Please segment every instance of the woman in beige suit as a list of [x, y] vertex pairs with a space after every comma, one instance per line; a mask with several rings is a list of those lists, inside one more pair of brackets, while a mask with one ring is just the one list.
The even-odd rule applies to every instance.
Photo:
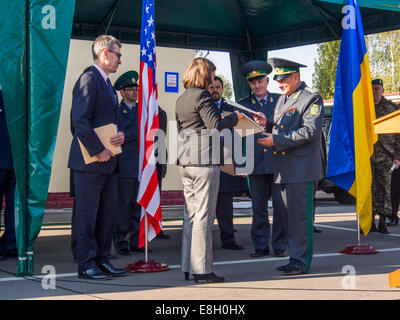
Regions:
[[185, 91], [177, 100], [175, 110], [179, 137], [183, 143], [178, 152], [178, 159], [179, 169], [182, 180], [186, 207], [183, 226], [182, 255], [182, 269], [188, 281], [189, 272], [193, 274], [195, 282], [202, 280], [209, 282], [221, 282], [225, 279], [216, 275], [212, 272], [213, 253], [212, 248], [212, 228], [214, 221], [219, 184], [219, 166], [223, 157], [220, 144], [219, 131], [236, 125], [244, 116], [238, 112], [233, 113], [223, 119], [213, 99], [207, 89], [213, 82], [216, 68], [212, 62], [205, 58], [195, 58], [184, 73], [183, 80]]

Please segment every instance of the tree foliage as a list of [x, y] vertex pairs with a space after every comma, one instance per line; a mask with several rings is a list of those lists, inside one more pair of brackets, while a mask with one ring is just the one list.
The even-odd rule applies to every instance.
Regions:
[[[400, 30], [368, 35], [366, 39], [371, 74], [371, 78], [382, 78], [386, 92], [400, 92], [400, 55], [398, 54], [400, 50]], [[318, 56], [314, 63], [313, 86], [319, 90], [324, 99], [332, 99], [334, 96], [337, 64], [340, 47], [340, 40], [336, 41], [328, 42], [319, 45], [317, 50]]]
[[233, 88], [232, 84], [226, 77], [221, 74], [217, 75], [217, 76], [221, 78], [223, 82], [223, 98], [227, 99], [231, 99], [233, 95]]
[[340, 42], [338, 39], [337, 41], [327, 42], [319, 45], [317, 50], [318, 56], [314, 63], [315, 70], [313, 76], [313, 87], [318, 89], [323, 99], [333, 99], [335, 86], [337, 64], [340, 47]]
[[387, 32], [368, 36], [367, 40], [371, 73], [371, 79], [380, 78], [383, 80], [384, 86], [386, 92], [400, 92], [400, 57], [399, 53], [400, 49], [400, 29], [395, 31]]

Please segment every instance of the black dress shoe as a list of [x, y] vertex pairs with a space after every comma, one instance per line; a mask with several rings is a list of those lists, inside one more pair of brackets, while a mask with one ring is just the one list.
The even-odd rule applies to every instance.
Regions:
[[385, 220], [387, 219], [384, 219], [380, 218], [378, 227], [378, 231], [383, 234], [390, 234], [390, 232], [387, 228], [386, 226], [386, 222]]
[[254, 257], [260, 257], [264, 256], [269, 255], [269, 250], [266, 250], [256, 249], [255, 252], [251, 253], [251, 255], [249, 256]]
[[214, 273], [211, 273], [207, 274], [193, 274], [194, 280], [196, 283], [200, 280], [204, 280], [208, 283], [215, 283], [224, 282], [225, 279], [214, 274]]
[[13, 258], [18, 257], [18, 253], [17, 249], [11, 249], [13, 250], [8, 250], [6, 253], [6, 257], [9, 257]]
[[124, 256], [130, 255], [130, 250], [127, 248], [123, 248], [121, 249], [116, 249], [116, 252], [120, 255], [126, 255]]
[[313, 232], [316, 233], [322, 233], [322, 231], [321, 230], [316, 228], [317, 227], [313, 227]]
[[282, 275], [283, 276], [289, 276], [305, 274], [306, 273], [302, 270], [295, 267], [289, 265], [283, 270]]
[[0, 261], [2, 261], [6, 260], [6, 255], [2, 253], [0, 253]]
[[123, 275], [127, 272], [123, 269], [114, 268], [109, 262], [104, 262], [100, 264], [98, 264], [99, 269], [106, 274], [114, 277], [118, 277]]
[[287, 265], [278, 266], [276, 269], [276, 270], [281, 271], [285, 271], [286, 269], [287, 267], [288, 269], [289, 264], [285, 264]]
[[[131, 246], [130, 251], [135, 252], [140, 252], [144, 253], [145, 251], [145, 247], [140, 248], [136, 247], [132, 247]], [[149, 248], [148, 251], [148, 253], [151, 253], [152, 251], [153, 250]]]
[[170, 239], [170, 236], [167, 234], [166, 234], [161, 230], [158, 234], [156, 238], [161, 239]]
[[222, 249], [239, 250], [244, 250], [244, 247], [243, 246], [236, 243], [233, 243], [229, 244], [222, 244]]
[[387, 222], [386, 223], [387, 226], [397, 226], [399, 222], [399, 218], [398, 217], [392, 218], [393, 217], [389, 218]]
[[87, 269], [83, 271], [79, 271], [78, 274], [78, 278], [94, 280], [108, 280], [112, 279], [112, 277], [105, 273], [97, 267], [92, 267], [94, 268]]

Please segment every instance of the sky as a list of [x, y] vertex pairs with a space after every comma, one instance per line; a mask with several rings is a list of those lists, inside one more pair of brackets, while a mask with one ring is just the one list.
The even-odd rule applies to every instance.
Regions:
[[[308, 86], [312, 87], [312, 75], [314, 71], [314, 62], [317, 57], [317, 44], [297, 47], [279, 50], [269, 51], [268, 55], [269, 59], [273, 57], [287, 59], [309, 66], [306, 68], [301, 68], [300, 72], [302, 81], [305, 81]], [[229, 53], [225, 52], [210, 51], [209, 55], [206, 56], [217, 66], [216, 74], [223, 74], [232, 84], [232, 78]], [[280, 93], [280, 90], [273, 79], [273, 73], [269, 74], [270, 82], [268, 90], [272, 92]]]

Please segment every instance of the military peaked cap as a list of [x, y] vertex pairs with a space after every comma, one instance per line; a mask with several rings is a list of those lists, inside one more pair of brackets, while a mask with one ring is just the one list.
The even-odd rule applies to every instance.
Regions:
[[372, 85], [379, 85], [383, 86], [383, 82], [382, 79], [375, 79], [373, 80], [372, 81]]
[[293, 61], [277, 58], [271, 58], [267, 60], [269, 63], [273, 65], [275, 73], [274, 78], [274, 80], [280, 80], [284, 79], [294, 73], [298, 73], [300, 68], [303, 67], [308, 67], [306, 66]]
[[270, 64], [269, 65], [266, 61], [260, 60], [252, 60], [248, 62], [244, 64], [243, 64], [240, 70], [243, 76], [247, 78], [250, 81], [259, 79], [266, 76], [268, 74], [272, 72], [272, 68]]
[[115, 81], [114, 86], [114, 87], [116, 90], [120, 90], [126, 87], [129, 87], [138, 86], [138, 80], [139, 76], [137, 72], [135, 71], [128, 71], [123, 74]]

